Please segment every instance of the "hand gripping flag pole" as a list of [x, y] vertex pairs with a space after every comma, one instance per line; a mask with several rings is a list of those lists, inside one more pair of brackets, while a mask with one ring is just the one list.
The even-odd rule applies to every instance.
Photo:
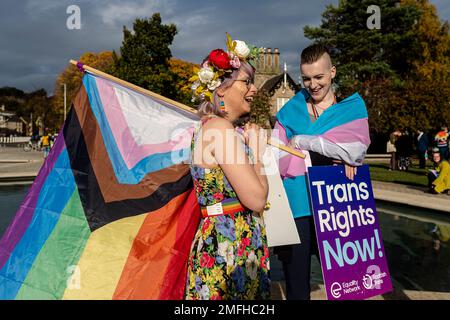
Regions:
[[[74, 60], [70, 60], [70, 63], [76, 66], [82, 72], [88, 72], [101, 77], [115, 82], [123, 86], [131, 89], [146, 95], [168, 103], [183, 110], [187, 111], [191, 113], [196, 114], [197, 110], [173, 100], [148, 90], [142, 88], [133, 84], [123, 80], [101, 71]], [[272, 146], [291, 154], [304, 159], [306, 155], [298, 151], [287, 146], [281, 144], [269, 138], [267, 143]]]

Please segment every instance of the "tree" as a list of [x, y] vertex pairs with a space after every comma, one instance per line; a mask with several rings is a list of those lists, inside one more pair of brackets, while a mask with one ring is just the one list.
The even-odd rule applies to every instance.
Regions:
[[51, 100], [47, 95], [47, 92], [43, 89], [36, 90], [30, 93], [26, 93], [21, 90], [14, 88], [5, 87], [0, 89], [0, 105], [4, 105], [7, 111], [13, 111], [18, 118], [22, 118], [29, 125], [31, 121], [31, 114], [33, 114], [33, 126], [35, 129], [36, 134], [38, 131], [36, 120], [39, 119], [41, 131], [50, 124], [52, 123]]
[[176, 75], [170, 71], [169, 60], [172, 55], [169, 47], [172, 43], [177, 31], [175, 24], [166, 25], [162, 24], [160, 14], [156, 13], [149, 19], [136, 19], [133, 25], [133, 31], [128, 30], [125, 26], [123, 29], [124, 38], [120, 50], [120, 57], [114, 53], [115, 61], [113, 70], [113, 74], [117, 77], [154, 92], [173, 99], [177, 99], [176, 80]]
[[[420, 14], [416, 8], [408, 6], [398, 6], [396, 0], [380, 0], [376, 1], [370, 0], [341, 0], [337, 8], [329, 4], [322, 16], [322, 24], [319, 28], [306, 26], [304, 30], [305, 36], [332, 48], [334, 62], [339, 68], [338, 80], [341, 90], [347, 91], [355, 85], [355, 81], [359, 84], [375, 77], [388, 78], [392, 77], [398, 79], [411, 68], [411, 61], [407, 61], [413, 52], [417, 51], [417, 41], [412, 27]], [[366, 24], [369, 16], [366, 12], [367, 7], [375, 4], [380, 7], [382, 20], [382, 28], [369, 30]]]
[[250, 122], [257, 124], [262, 127], [267, 129], [271, 128], [270, 124], [271, 110], [270, 97], [267, 91], [261, 88], [254, 97], [251, 107], [251, 110], [249, 115], [250, 119]]
[[[59, 128], [63, 121], [64, 113], [64, 83], [66, 86], [66, 94], [67, 112], [68, 112], [71, 104], [81, 85], [82, 81], [83, 73], [79, 71], [77, 67], [71, 64], [68, 64], [62, 73], [58, 77], [56, 81], [52, 105], [52, 109], [55, 119], [54, 124], [55, 128]], [[106, 52], [94, 53], [88, 52], [83, 54], [78, 61], [97, 69], [109, 73], [113, 65], [113, 52], [104, 51]]]
[[46, 127], [48, 123], [47, 118], [51, 116], [50, 102], [48, 96], [47, 98], [47, 93], [44, 89], [40, 89], [28, 94], [27, 99], [25, 103], [23, 108], [25, 112], [24, 116], [29, 116], [32, 112], [35, 120], [40, 118], [42, 125], [42, 129]]
[[[332, 57], [338, 69], [336, 80], [339, 94], [346, 96], [356, 91], [360, 92], [367, 104], [371, 129], [379, 133], [387, 133], [399, 126], [403, 127], [431, 129], [436, 118], [436, 106], [442, 106], [441, 116], [446, 113], [445, 108], [450, 100], [448, 72], [443, 70], [450, 70], [448, 63], [449, 56], [448, 23], [441, 24], [437, 16], [435, 7], [426, 0], [345, 0], [341, 0], [337, 7], [330, 5], [324, 10], [321, 27], [304, 27], [305, 36], [317, 43], [322, 43], [332, 48]], [[381, 29], [368, 30], [366, 23], [368, 16], [366, 9], [371, 5], [379, 5], [381, 12]], [[438, 79], [440, 95], [436, 91], [436, 85], [428, 85], [422, 81], [431, 77]]]
[[193, 69], [196, 65], [196, 64], [179, 59], [171, 58], [169, 62], [170, 71], [175, 75], [176, 92], [176, 100], [187, 105], [194, 105], [191, 101], [192, 97], [191, 84], [189, 81], [193, 74]]
[[412, 68], [409, 76], [406, 93], [410, 113], [414, 121], [413, 127], [427, 131], [439, 129], [440, 126], [450, 124], [450, 36], [449, 31], [450, 27], [448, 22], [441, 23], [436, 10], [435, 6], [424, 0], [402, 0], [402, 4], [417, 7], [421, 13], [421, 17], [414, 26], [413, 30], [416, 35], [420, 50], [419, 53], [412, 62]]
[[10, 87], [4, 87], [0, 89], [0, 106], [5, 106], [6, 110], [10, 111], [14, 111], [19, 117], [26, 113], [22, 110], [24, 102], [26, 99], [26, 93], [16, 88]]

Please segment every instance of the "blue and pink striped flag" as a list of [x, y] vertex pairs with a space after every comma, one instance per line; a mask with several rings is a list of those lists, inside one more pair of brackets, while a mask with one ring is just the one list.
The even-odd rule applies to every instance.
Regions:
[[361, 165], [370, 142], [367, 110], [364, 102], [360, 95], [356, 93], [325, 110], [313, 123], [307, 107], [307, 101], [310, 95], [304, 88], [286, 104], [277, 114], [277, 121], [271, 139], [285, 146], [295, 135], [298, 148], [306, 155], [305, 159], [280, 151], [278, 155], [280, 172], [294, 217], [308, 216], [312, 214], [307, 185], [307, 168], [312, 165], [309, 150], [333, 159], [339, 159], [350, 165], [357, 166]]

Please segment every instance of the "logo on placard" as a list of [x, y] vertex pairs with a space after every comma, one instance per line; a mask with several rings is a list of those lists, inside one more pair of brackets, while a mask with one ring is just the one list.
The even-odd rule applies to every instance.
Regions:
[[365, 274], [363, 278], [363, 286], [367, 289], [372, 289], [373, 285], [373, 281], [371, 276], [367, 274]]
[[341, 293], [342, 287], [338, 282], [334, 282], [331, 286], [330, 291], [331, 289], [331, 293], [334, 298], [339, 298], [341, 297]]

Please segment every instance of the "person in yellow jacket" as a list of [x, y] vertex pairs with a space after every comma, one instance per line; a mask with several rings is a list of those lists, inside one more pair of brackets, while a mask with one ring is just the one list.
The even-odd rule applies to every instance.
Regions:
[[44, 157], [45, 159], [48, 155], [50, 150], [50, 137], [48, 133], [46, 131], [42, 137], [41, 137], [40, 141], [42, 149], [44, 153]]
[[430, 191], [433, 193], [442, 193], [450, 190], [450, 164], [447, 160], [443, 160], [439, 150], [433, 150], [433, 160], [435, 168], [434, 170], [430, 170], [428, 174], [429, 183]]

